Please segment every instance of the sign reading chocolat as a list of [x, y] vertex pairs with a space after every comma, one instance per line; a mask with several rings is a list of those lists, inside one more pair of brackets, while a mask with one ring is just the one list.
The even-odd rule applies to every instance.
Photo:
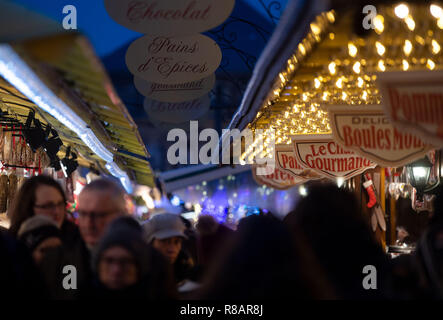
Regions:
[[104, 0], [105, 7], [109, 15], [118, 23], [129, 29], [146, 34], [164, 35], [169, 36], [195, 34], [211, 29], [219, 25], [228, 18], [232, 11], [234, 6], [235, 0]]
[[431, 150], [432, 146], [425, 144], [421, 139], [410, 133], [404, 133], [393, 127], [391, 123], [384, 113], [381, 107], [376, 105], [366, 106], [327, 106], [328, 112], [333, 134], [336, 141], [345, 147], [373, 161], [382, 166], [392, 167], [396, 167], [404, 165], [424, 156], [427, 152]]
[[307, 180], [312, 179], [317, 179], [322, 178], [312, 170], [306, 168], [299, 165], [296, 158], [292, 145], [276, 145], [275, 148], [276, 158], [276, 162], [277, 166], [281, 171], [290, 173], [296, 178], [302, 178]]
[[257, 165], [252, 165], [252, 174], [255, 181], [259, 184], [268, 186], [276, 189], [283, 190], [290, 188], [306, 181], [304, 178], [295, 176], [292, 174], [284, 171], [276, 167], [273, 172], [267, 175], [256, 175], [257, 169]]
[[149, 118], [158, 121], [168, 123], [181, 123], [200, 118], [202, 116], [209, 110], [211, 100], [208, 94], [206, 95], [198, 99], [177, 103], [163, 102], [145, 98], [144, 103], [144, 108]]
[[403, 132], [412, 132], [424, 140], [436, 146], [443, 147], [443, 71], [421, 71], [399, 72], [387, 72], [376, 75], [382, 95], [382, 102], [385, 113], [388, 115], [394, 127]]
[[295, 137], [293, 143], [296, 158], [299, 164], [306, 168], [311, 169], [320, 175], [327, 178], [334, 179], [340, 177], [347, 179], [359, 174], [370, 168], [374, 168], [376, 164], [367, 159], [356, 154], [352, 151], [343, 148], [333, 140], [331, 135], [301, 135]]
[[138, 77], [134, 77], [134, 85], [141, 94], [154, 100], [166, 102], [179, 102], [192, 100], [200, 97], [209, 92], [213, 87], [215, 83], [215, 74], [213, 74], [208, 77], [198, 80], [190, 82], [175, 84], [162, 84], [146, 81]]
[[216, 42], [208, 37], [199, 34], [197, 35], [181, 37], [144, 36], [134, 41], [129, 47], [126, 54], [126, 63], [128, 68], [132, 74], [145, 80], [161, 84], [177, 84], [189, 82], [201, 79], [209, 76], [215, 71], [221, 62], [222, 54], [220, 49]]

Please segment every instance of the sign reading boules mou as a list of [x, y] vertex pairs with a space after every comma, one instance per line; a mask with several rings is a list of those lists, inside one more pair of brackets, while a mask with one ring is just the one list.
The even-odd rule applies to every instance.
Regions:
[[335, 106], [327, 106], [332, 132], [336, 141], [345, 147], [373, 161], [382, 166], [391, 167], [397, 167], [405, 165], [423, 156], [432, 149], [432, 146], [426, 145], [417, 137], [409, 133], [403, 133], [394, 128], [379, 105], [351, 106], [345, 106], [337, 105]]
[[209, 76], [216, 70], [220, 63], [222, 58], [222, 54], [220, 48], [215, 41], [206, 36], [198, 35], [179, 37], [144, 36], [134, 41], [129, 47], [126, 54], [126, 64], [131, 73], [138, 77], [151, 82], [162, 84], [179, 84], [198, 80]]
[[276, 145], [275, 148], [276, 160], [276, 164], [279, 169], [284, 172], [288, 172], [296, 178], [302, 178], [307, 180], [314, 179], [318, 179], [322, 177], [310, 169], [300, 166], [296, 158], [293, 147], [290, 145]]
[[232, 11], [236, 0], [150, 0], [104, 0], [105, 7], [109, 15], [118, 23], [129, 29], [145, 34], [166, 35], [166, 36], [196, 34], [216, 27], [228, 18]]
[[270, 174], [266, 175], [258, 175], [256, 174], [258, 166], [253, 164], [252, 169], [252, 174], [254, 179], [258, 184], [265, 185], [272, 188], [283, 190], [290, 188], [299, 184], [308, 181], [301, 177], [297, 177], [290, 173], [284, 171], [276, 167]]
[[362, 173], [367, 169], [376, 167], [376, 164], [369, 160], [356, 154], [352, 151], [345, 149], [333, 140], [332, 135], [300, 135], [295, 138], [293, 142], [294, 149], [297, 161], [303, 167], [313, 170], [322, 176], [332, 179], [340, 178], [348, 179]]
[[215, 83], [215, 74], [213, 74], [208, 77], [198, 80], [190, 82], [175, 84], [162, 84], [146, 81], [138, 77], [134, 77], [134, 85], [141, 94], [154, 100], [166, 102], [177, 102], [188, 101], [199, 98], [210, 91], [213, 87]]
[[391, 120], [392, 125], [402, 132], [411, 132], [421, 138], [426, 142], [439, 147], [443, 147], [443, 71], [410, 71], [406, 72], [386, 72], [377, 74], [377, 79], [382, 96], [382, 104], [385, 112]]
[[168, 123], [182, 123], [197, 119], [204, 115], [209, 109], [211, 100], [208, 94], [206, 95], [198, 99], [177, 103], [163, 102], [145, 98], [144, 103], [144, 108], [150, 119], [157, 121]]

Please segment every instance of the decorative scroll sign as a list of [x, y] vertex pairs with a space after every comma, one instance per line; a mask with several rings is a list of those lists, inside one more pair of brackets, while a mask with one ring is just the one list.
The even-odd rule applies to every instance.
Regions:
[[340, 177], [347, 179], [360, 174], [369, 168], [373, 168], [377, 165], [371, 161], [356, 154], [352, 151], [345, 149], [333, 140], [331, 135], [301, 135], [296, 137], [293, 143], [295, 153], [297, 161], [304, 167], [313, 170], [322, 176], [332, 179]]
[[228, 18], [232, 11], [236, 0], [105, 0], [105, 7], [109, 15], [118, 23], [129, 29], [145, 34], [149, 34], [170, 36], [194, 34], [209, 30], [221, 24]]
[[297, 161], [294, 151], [293, 147], [290, 145], [276, 145], [275, 147], [276, 161], [276, 165], [281, 171], [290, 173], [292, 175], [296, 178], [302, 178], [307, 180], [323, 178], [312, 170], [301, 166]]
[[256, 173], [258, 165], [252, 165], [252, 174], [254, 179], [257, 183], [261, 185], [265, 185], [276, 189], [283, 190], [288, 189], [299, 184], [308, 181], [301, 177], [296, 177], [292, 174], [284, 171], [276, 167], [273, 172], [267, 175], [257, 175]]
[[163, 84], [179, 84], [199, 80], [209, 76], [215, 71], [221, 62], [222, 54], [220, 48], [215, 41], [206, 36], [198, 35], [180, 37], [144, 36], [134, 41], [129, 47], [126, 54], [126, 64], [131, 73], [138, 77], [151, 82]]
[[385, 113], [391, 121], [392, 125], [402, 132], [415, 134], [425, 142], [432, 144], [439, 147], [443, 147], [443, 71], [411, 71], [407, 72], [387, 72], [378, 74], [377, 79], [382, 96], [382, 103]]
[[195, 81], [177, 84], [162, 84], [146, 81], [138, 77], [134, 77], [134, 85], [141, 94], [154, 100], [166, 102], [179, 102], [188, 101], [199, 98], [210, 91], [213, 87], [215, 83], [215, 74], [213, 74], [208, 77]]
[[380, 106], [376, 105], [356, 106], [344, 106], [338, 105], [327, 107], [328, 112], [333, 134], [336, 141], [345, 147], [373, 161], [382, 166], [391, 167], [397, 167], [405, 165], [423, 156], [433, 148], [429, 145], [425, 145], [423, 141], [417, 137], [409, 133], [403, 133], [393, 127]]
[[211, 100], [207, 93], [206, 95], [198, 99], [177, 103], [163, 102], [145, 98], [144, 103], [144, 108], [150, 119], [166, 123], [181, 123], [200, 118], [202, 116], [209, 110]]

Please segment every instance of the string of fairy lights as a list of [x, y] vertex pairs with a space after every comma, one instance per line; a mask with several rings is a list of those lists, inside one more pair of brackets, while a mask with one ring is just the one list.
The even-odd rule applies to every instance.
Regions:
[[258, 156], [272, 158], [271, 138], [277, 144], [290, 144], [293, 136], [304, 134], [327, 134], [331, 133], [328, 115], [322, 106], [339, 104], [350, 105], [363, 105], [380, 104], [381, 98], [376, 83], [376, 73], [389, 71], [428, 70], [440, 69], [443, 63], [441, 45], [443, 34], [443, 8], [436, 4], [418, 4], [410, 5], [403, 3], [392, 5], [377, 6], [377, 15], [372, 21], [374, 28], [363, 37], [348, 31], [353, 29], [351, 12], [338, 17], [335, 11], [324, 12], [312, 22], [308, 33], [280, 73], [271, 91], [255, 118], [248, 126], [254, 133], [258, 130], [253, 143], [247, 147], [240, 160], [248, 159], [250, 163]]

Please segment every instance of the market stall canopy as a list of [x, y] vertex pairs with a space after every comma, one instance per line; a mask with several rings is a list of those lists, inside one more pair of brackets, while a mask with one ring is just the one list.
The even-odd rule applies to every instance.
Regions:
[[[401, 70], [401, 76], [413, 78], [411, 71], [437, 72], [442, 67], [441, 42], [443, 23], [441, 8], [417, 1], [399, 7], [399, 2], [386, 3], [374, 2], [372, 7], [377, 10], [372, 17], [367, 9], [363, 14], [366, 3], [358, 1], [354, 2], [334, 1], [329, 2], [317, 0], [308, 2], [296, 1], [289, 3], [280, 23], [259, 60], [241, 105], [231, 122], [230, 128], [263, 130], [265, 135], [272, 130], [276, 132], [275, 144], [289, 145], [301, 135], [334, 134], [330, 111], [336, 106], [348, 106], [351, 111], [355, 107], [378, 106], [382, 115], [378, 121], [386, 120], [381, 107], [382, 99], [379, 80], [380, 74]], [[397, 154], [395, 159], [381, 159], [373, 156], [366, 150], [358, 149], [360, 153], [382, 165], [402, 165], [422, 156], [433, 147], [401, 131], [402, 137], [416, 147], [407, 154]], [[243, 154], [243, 158], [253, 158], [260, 150]], [[297, 6], [306, 5], [302, 15], [296, 15]], [[264, 154], [270, 153], [265, 139]], [[391, 124], [391, 128], [395, 135], [399, 134]], [[365, 17], [368, 27], [364, 27]]]
[[[144, 144], [141, 139], [136, 125], [125, 106], [117, 95], [103, 67], [86, 38], [78, 33], [58, 33], [47, 36], [47, 30], [42, 31], [45, 36], [28, 38], [23, 35], [16, 34], [17, 38], [24, 40], [2, 45], [2, 50], [5, 67], [3, 71], [7, 74], [7, 69], [23, 62], [25, 67], [29, 67], [32, 73], [40, 79], [45, 87], [72, 110], [79, 123], [85, 123], [87, 130], [93, 131], [86, 137], [76, 131], [76, 123], [67, 123], [55, 117], [35, 104], [35, 100], [25, 96], [21, 89], [0, 77], [0, 97], [9, 112], [18, 117], [26, 117], [31, 109], [36, 110], [36, 117], [45, 125], [49, 123], [58, 131], [64, 144], [76, 150], [80, 157], [79, 164], [87, 166], [93, 164], [104, 172], [126, 176], [135, 183], [153, 186], [154, 184], [151, 168], [148, 159], [149, 155]], [[90, 147], [95, 143], [90, 139], [99, 141], [97, 151]], [[9, 39], [2, 34], [2, 40]], [[12, 61], [17, 58], [17, 62]]]

